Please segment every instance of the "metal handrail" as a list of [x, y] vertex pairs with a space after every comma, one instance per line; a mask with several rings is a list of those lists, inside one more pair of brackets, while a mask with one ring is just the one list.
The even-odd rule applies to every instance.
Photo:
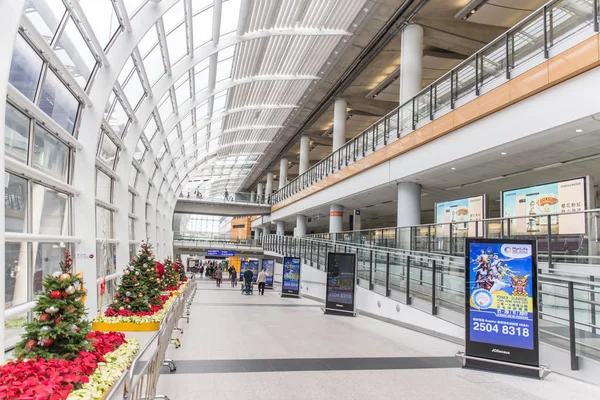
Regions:
[[[548, 42], [548, 30], [554, 27], [548, 27], [547, 16], [548, 10], [563, 0], [551, 0], [525, 18], [502, 35], [485, 46], [476, 53], [443, 75], [407, 101], [364, 130], [345, 144], [341, 148], [334, 151], [274, 193], [271, 197], [271, 203], [277, 203], [287, 198], [301, 190], [311, 182], [321, 180], [316, 178], [312, 179], [313, 174], [327, 175], [335, 170], [334, 163], [337, 154], [338, 171], [343, 163], [341, 155], [345, 152], [345, 164], [349, 166], [349, 159], [356, 161], [359, 150], [357, 144], [362, 138], [362, 157], [366, 155], [366, 147], [372, 147], [373, 152], [378, 146], [380, 137], [375, 144], [375, 131], [383, 124], [383, 146], [387, 145], [388, 141], [393, 141], [392, 132], [387, 125], [387, 120], [391, 121], [394, 114], [398, 115], [396, 121], [396, 139], [401, 138], [400, 129], [404, 122], [400, 117], [400, 112], [404, 110], [410, 111], [410, 121], [414, 132], [417, 123], [421, 118], [422, 111], [417, 104], [422, 96], [429, 96], [429, 120], [435, 119], [432, 99], [434, 88], [437, 96], [437, 87], [446, 83], [450, 78], [450, 108], [453, 109], [456, 101], [461, 93], [455, 79], [456, 75], [464, 68], [475, 62], [475, 84], [473, 90], [476, 96], [480, 95], [480, 89], [485, 83], [483, 62], [486, 51], [502, 43], [506, 48], [503, 56], [507, 81], [512, 78], [510, 72], [517, 67], [514, 63], [515, 55], [522, 48], [509, 50], [509, 43], [511, 36], [514, 40], [518, 31], [537, 18], [543, 17], [543, 33], [539, 35], [538, 39], [544, 39], [540, 50], [545, 58], [549, 58], [549, 48], [556, 44]], [[598, 33], [598, 0], [593, 0], [590, 5], [587, 1], [584, 6], [591, 6], [592, 19], [591, 24], [594, 31]], [[364, 139], [373, 131], [373, 141], [372, 146], [368, 146]], [[557, 27], [567, 22], [563, 21], [556, 21]], [[579, 16], [587, 16], [586, 12], [581, 12]], [[513, 65], [509, 62], [512, 54]], [[331, 164], [331, 172], [327, 166]], [[479, 63], [481, 59], [481, 74]], [[467, 91], [471, 92], [467, 84]], [[528, 62], [530, 57], [523, 61]], [[355, 146], [351, 151], [350, 146]], [[578, 30], [583, 30], [585, 26]]]

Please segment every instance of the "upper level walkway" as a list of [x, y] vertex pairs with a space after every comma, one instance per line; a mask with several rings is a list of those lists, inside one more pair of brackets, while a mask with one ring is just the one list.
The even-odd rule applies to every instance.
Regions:
[[[361, 190], [409, 179], [416, 173], [473, 156], [499, 146], [513, 146], [514, 154], [529, 149], [537, 149], [539, 154], [544, 154], [543, 146], [551, 146], [571, 135], [574, 129], [558, 132], [554, 128], [586, 118], [592, 123], [591, 116], [600, 112], [598, 105], [591, 94], [600, 90], [600, 73], [596, 68], [600, 63], [597, 1], [586, 0], [552, 1], [429, 86], [408, 101], [289, 183], [273, 195], [273, 213], [275, 219], [300, 212], [317, 204], [334, 201]], [[315, 198], [298, 208], [286, 207], [309, 197]], [[486, 155], [485, 163], [493, 162], [495, 157]], [[597, 122], [592, 129], [584, 129], [585, 133], [598, 128]], [[286, 212], [275, 214], [283, 208], [287, 208]]]
[[232, 196], [228, 198], [224, 196], [217, 198], [194, 198], [182, 197], [178, 198], [174, 211], [175, 213], [186, 214], [196, 214], [222, 216], [230, 216], [237, 217], [255, 215], [262, 215], [269, 214], [271, 209], [270, 205], [244, 197], [239, 198]]
[[191, 306], [191, 319], [181, 340], [193, 340], [195, 345], [169, 349], [166, 356], [176, 362], [178, 371], [171, 373], [165, 368], [159, 380], [157, 392], [167, 394], [171, 399], [200, 400], [329, 400], [333, 399], [364, 400], [405, 399], [410, 400], [463, 399], [476, 397], [494, 400], [513, 398], [539, 400], [600, 399], [600, 388], [553, 373], [543, 381], [463, 369], [453, 356], [461, 346], [361, 315], [353, 318], [324, 315], [318, 302], [304, 298], [298, 299], [280, 298], [278, 285], [263, 295], [241, 296], [239, 288], [231, 288], [227, 282], [218, 289], [213, 281], [198, 280], [198, 291]]
[[249, 257], [263, 255], [262, 241], [259, 239], [247, 239], [233, 238], [228, 234], [223, 235], [215, 234], [203, 234], [199, 232], [174, 232], [174, 236], [173, 243], [175, 254], [188, 254], [223, 257], [236, 256], [242, 256]]

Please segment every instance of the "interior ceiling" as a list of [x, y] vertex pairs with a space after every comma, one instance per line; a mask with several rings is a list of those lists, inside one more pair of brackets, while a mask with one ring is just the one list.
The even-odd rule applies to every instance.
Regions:
[[[467, 20], [455, 18], [456, 14], [468, 4], [470, 0], [428, 0], [411, 21], [424, 27], [423, 87], [428, 85], [544, 4], [546, 0], [496, 0], [484, 2]], [[241, 187], [251, 190], [253, 182], [265, 180], [266, 172], [273, 172], [277, 181], [279, 174], [279, 162], [267, 171], [268, 166], [284, 155], [289, 161], [288, 180], [294, 179], [299, 173], [299, 142], [295, 143], [287, 153], [280, 154], [275, 151], [275, 147], [282, 148], [304, 122], [327, 91], [390, 17], [405, 2], [396, 0], [379, 0], [375, 5], [358, 31], [351, 39], [334, 66], [306, 95], [306, 99], [296, 114], [286, 122], [277, 137], [276, 146], [269, 145], [266, 152], [245, 179]], [[346, 128], [346, 138], [350, 139], [363, 131], [376, 121], [399, 105], [399, 85], [400, 39], [391, 41], [372, 61], [343, 93], [342, 97], [348, 102], [349, 117]], [[333, 105], [305, 132], [312, 138], [309, 160], [311, 166], [332, 152]]]
[[[463, 159], [407, 177], [406, 181], [419, 182], [422, 186], [421, 210], [423, 223], [434, 222], [433, 210], [436, 202], [452, 200], [486, 194], [488, 201], [488, 217], [499, 217], [500, 199], [501, 191], [586, 176], [590, 176], [593, 182], [600, 182], [600, 123], [592, 117], [584, 119], [537, 134], [530, 138], [513, 142], [509, 145], [491, 149]], [[359, 193], [340, 202], [348, 212], [354, 209], [361, 209], [362, 229], [395, 226], [397, 211], [397, 190], [394, 184]], [[308, 229], [314, 231], [328, 230], [329, 218], [329, 204], [324, 204], [305, 213], [311, 220], [308, 225]], [[296, 222], [294, 216], [286, 221], [290, 230]], [[551, 144], [547, 144], [550, 138], [562, 138], [561, 140], [553, 139]], [[583, 132], [575, 132], [579, 128]]]

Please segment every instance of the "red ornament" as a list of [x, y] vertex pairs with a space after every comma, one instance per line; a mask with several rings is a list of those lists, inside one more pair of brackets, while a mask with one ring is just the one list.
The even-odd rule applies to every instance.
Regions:
[[75, 307], [72, 305], [68, 307], [67, 307], [65, 311], [71, 313], [75, 311]]
[[35, 348], [36, 342], [35, 340], [31, 339], [26, 342], [25, 346], [27, 350], [33, 350]]
[[62, 297], [62, 292], [59, 290], [53, 290], [52, 292], [51, 290], [50, 297], [52, 299], [61, 299]]
[[53, 339], [51, 338], [45, 338], [47, 339], [42, 339], [40, 345], [43, 347], [48, 347], [53, 343]]
[[129, 297], [128, 299], [127, 297], [125, 300], [125, 303], [129, 303], [130, 301]]
[[54, 323], [56, 324], [54, 325], [58, 325], [59, 324], [61, 320], [60, 316], [57, 316]]
[[120, 293], [116, 293], [115, 297], [116, 296], [118, 299], [120, 297]]
[[42, 322], [48, 321], [50, 317], [50, 315], [46, 313], [42, 314], [41, 314], [39, 318], [39, 321]]

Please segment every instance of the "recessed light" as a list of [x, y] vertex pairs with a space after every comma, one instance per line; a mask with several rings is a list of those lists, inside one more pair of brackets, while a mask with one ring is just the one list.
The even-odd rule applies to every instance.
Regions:
[[584, 131], [581, 129], [576, 129], [575, 131], [576, 133], [580, 133]]
[[501, 152], [501, 155], [505, 155], [508, 153], [505, 152]]
[[451, 170], [456, 170], [456, 168], [454, 167], [452, 167]]

